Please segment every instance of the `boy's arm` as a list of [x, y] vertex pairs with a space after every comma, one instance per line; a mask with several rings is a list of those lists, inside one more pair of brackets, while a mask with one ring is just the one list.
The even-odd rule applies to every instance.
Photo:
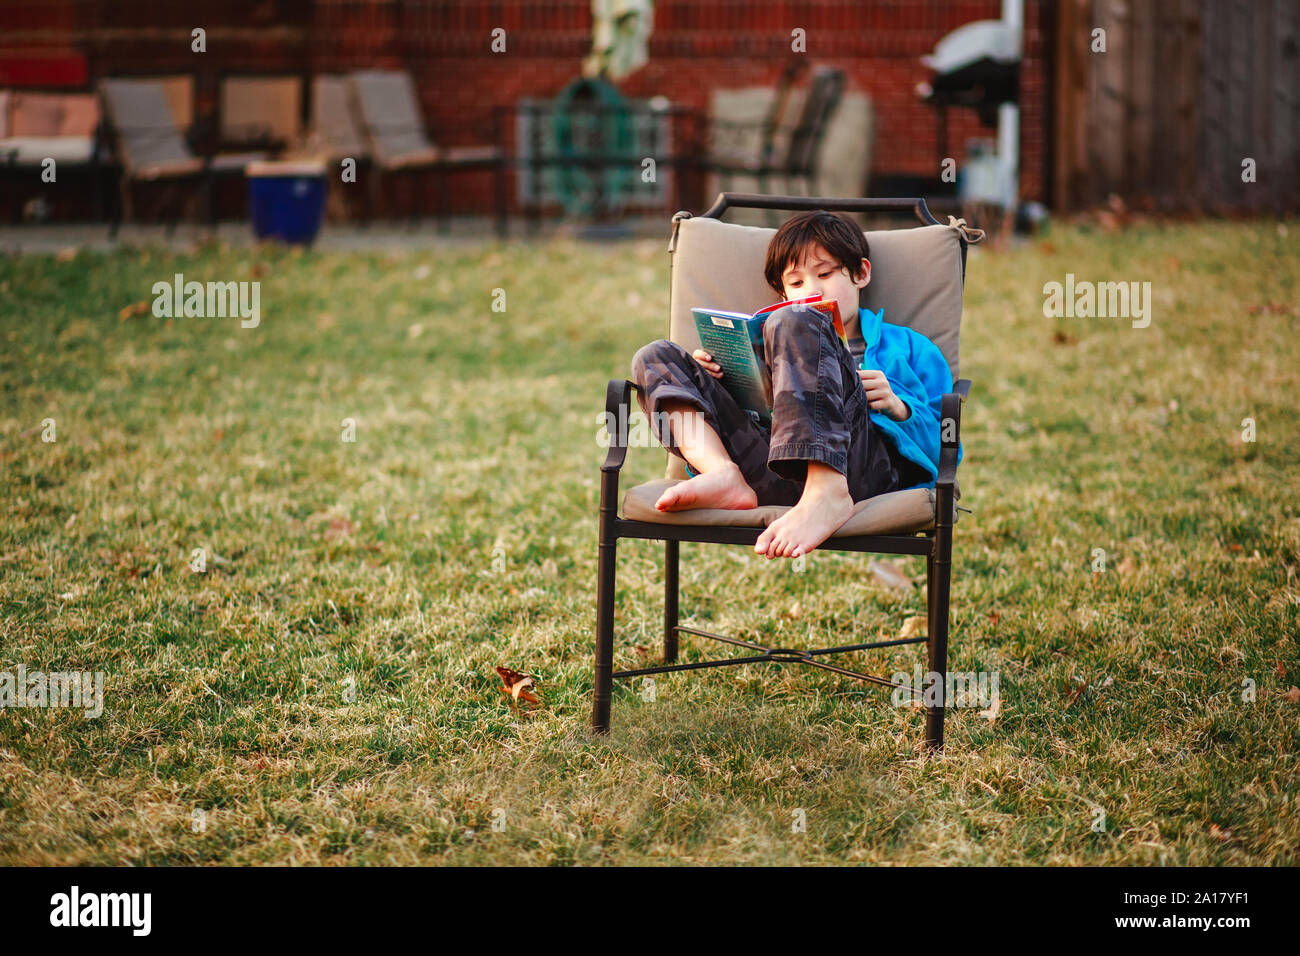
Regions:
[[893, 385], [896, 396], [909, 412], [905, 418], [895, 419], [901, 431], [921, 450], [938, 471], [941, 444], [942, 396], [952, 390], [951, 372], [941, 351], [930, 340], [919, 334], [914, 334], [909, 337], [909, 353], [906, 366], [900, 370]]

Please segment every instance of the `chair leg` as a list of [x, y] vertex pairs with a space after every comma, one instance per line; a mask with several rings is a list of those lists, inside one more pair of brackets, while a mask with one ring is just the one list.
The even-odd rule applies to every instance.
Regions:
[[665, 596], [664, 619], [664, 651], [663, 658], [665, 663], [675, 663], [678, 657], [678, 634], [676, 629], [678, 624], [679, 566], [679, 542], [675, 540], [665, 540]]
[[[926, 745], [932, 751], [942, 751], [944, 741], [945, 697], [946, 684], [951, 550], [951, 506], [947, 518], [941, 513], [937, 521], [934, 552], [928, 559], [927, 580], [929, 673], [938, 684], [932, 694], [937, 694], [938, 704], [926, 706]], [[945, 510], [941, 505], [940, 512]]]
[[599, 734], [609, 733], [610, 726], [616, 558], [617, 539], [613, 531], [618, 485], [618, 471], [602, 472], [598, 554], [597, 615], [592, 722], [593, 730]]
[[495, 195], [495, 200], [494, 204], [497, 234], [499, 238], [506, 239], [508, 235], [508, 220], [506, 186], [505, 162], [494, 163], [493, 172], [493, 187]]
[[382, 209], [383, 187], [383, 177], [381, 169], [377, 162], [372, 165], [371, 173], [368, 184], [368, 198], [369, 202], [368, 215], [368, 224], [372, 224], [376, 218], [380, 217], [386, 210]]
[[451, 170], [448, 166], [440, 170], [435, 167], [426, 174], [433, 184], [434, 194], [434, 205], [433, 214], [435, 222], [435, 230], [440, 235], [446, 235], [448, 231], [448, 222], [450, 211]]

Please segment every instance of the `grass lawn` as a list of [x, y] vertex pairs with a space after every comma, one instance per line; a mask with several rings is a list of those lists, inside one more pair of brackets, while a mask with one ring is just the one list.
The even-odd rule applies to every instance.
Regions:
[[[0, 671], [104, 671], [104, 714], [93, 720], [66, 708], [0, 709], [0, 864], [647, 863], [1295, 864], [1298, 860], [1300, 509], [1297, 505], [1299, 226], [1209, 223], [1102, 233], [1061, 226], [1048, 239], [1001, 253], [971, 250], [961, 368], [975, 386], [964, 413], [963, 513], [955, 531], [951, 668], [1000, 673], [1001, 712], [949, 711], [945, 755], [923, 753], [922, 711], [890, 705], [890, 693], [799, 666], [769, 665], [659, 677], [654, 700], [616, 688], [610, 737], [589, 734], [599, 462], [597, 423], [608, 378], [626, 376], [633, 351], [666, 331], [666, 242], [512, 244], [372, 255], [210, 247], [0, 259]], [[864, 556], [813, 553], [803, 574], [735, 547], [682, 545], [682, 623], [794, 647], [896, 635], [925, 601], [875, 584]], [[661, 545], [620, 543], [616, 668], [656, 660], [662, 610]], [[188, 280], [261, 281], [261, 323], [118, 314], [180, 271]], [[1043, 286], [1075, 278], [1152, 282], [1153, 321], [1043, 317]], [[496, 664], [536, 674], [543, 708], [517, 717], [497, 689]], [[922, 662], [923, 646], [850, 655], [845, 664], [887, 675]], [[623, 486], [663, 474], [663, 450], [632, 449]], [[708, 641], [683, 638], [685, 660], [715, 653]]]

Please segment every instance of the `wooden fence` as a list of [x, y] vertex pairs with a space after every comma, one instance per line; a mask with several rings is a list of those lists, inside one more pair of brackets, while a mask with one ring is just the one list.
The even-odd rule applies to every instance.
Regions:
[[[1053, 205], [1062, 211], [1103, 203], [1112, 192], [1136, 208], [1220, 212], [1300, 209], [1300, 4], [1294, 0], [1062, 0], [1056, 10], [1052, 189]], [[1253, 160], [1253, 182], [1243, 181], [1246, 160]], [[1100, 37], [1093, 31], [1104, 30], [1105, 52], [1093, 49]]]

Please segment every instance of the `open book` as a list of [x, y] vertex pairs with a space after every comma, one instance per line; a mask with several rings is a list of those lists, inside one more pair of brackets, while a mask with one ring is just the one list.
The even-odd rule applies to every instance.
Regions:
[[763, 422], [770, 423], [772, 408], [772, 390], [770, 370], [766, 362], [762, 326], [769, 314], [788, 305], [816, 310], [831, 315], [836, 331], [847, 348], [848, 342], [837, 302], [811, 296], [770, 305], [751, 315], [709, 308], [692, 308], [692, 312], [703, 350], [709, 353], [723, 371], [720, 382], [744, 410], [756, 413]]

